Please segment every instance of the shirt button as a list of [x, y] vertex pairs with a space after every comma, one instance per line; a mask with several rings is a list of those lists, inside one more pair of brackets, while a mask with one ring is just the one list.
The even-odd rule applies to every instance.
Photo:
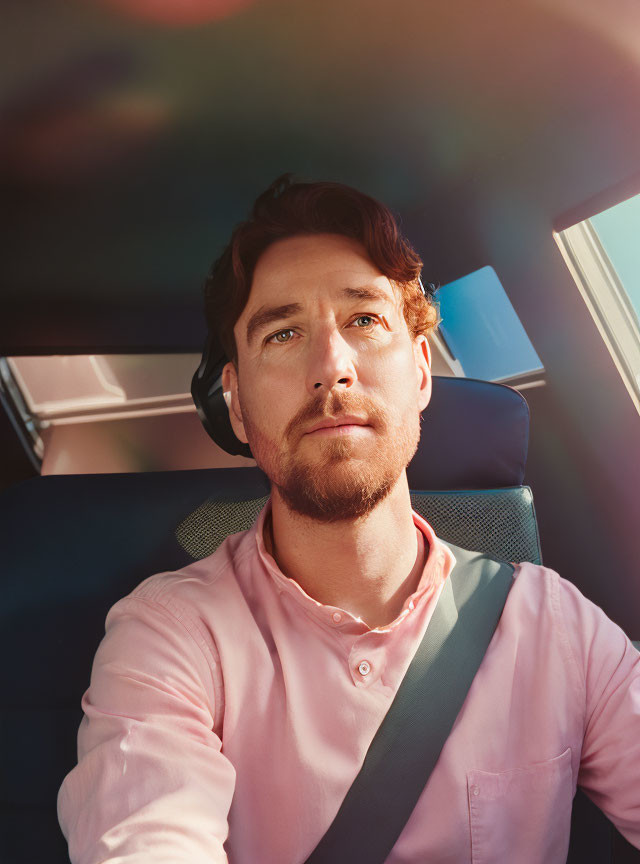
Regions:
[[480, 794], [480, 791], [478, 786], [473, 786], [472, 791], [474, 796], [476, 796]]
[[415, 606], [413, 601], [410, 601], [409, 605], [409, 609], [412, 610], [414, 610]]
[[342, 619], [342, 615], [338, 612], [334, 612], [332, 616], [333, 620], [335, 623], [339, 623]]
[[361, 675], [365, 676], [371, 671], [371, 667], [368, 661], [364, 660], [358, 665], [358, 670]]

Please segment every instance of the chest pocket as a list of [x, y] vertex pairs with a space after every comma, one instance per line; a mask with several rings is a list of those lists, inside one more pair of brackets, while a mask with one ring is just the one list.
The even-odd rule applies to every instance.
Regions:
[[467, 781], [473, 864], [503, 864], [507, 861], [516, 861], [520, 864], [565, 864], [568, 852], [573, 792], [571, 761], [571, 747], [560, 755], [544, 762], [499, 773], [476, 770], [468, 772]]

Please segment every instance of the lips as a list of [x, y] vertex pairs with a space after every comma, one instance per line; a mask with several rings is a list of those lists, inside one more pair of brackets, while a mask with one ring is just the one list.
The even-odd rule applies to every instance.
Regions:
[[326, 418], [308, 429], [306, 434], [325, 428], [334, 428], [339, 426], [352, 425], [365, 426], [370, 425], [364, 422], [363, 418], [357, 417], [350, 415], [344, 415], [344, 416], [333, 418]]

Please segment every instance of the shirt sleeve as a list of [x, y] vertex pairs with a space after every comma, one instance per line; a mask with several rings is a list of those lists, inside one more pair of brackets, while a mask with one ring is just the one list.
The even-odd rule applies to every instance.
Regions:
[[212, 672], [214, 659], [212, 646], [189, 618], [163, 601], [128, 596], [114, 605], [106, 618], [106, 633], [94, 658], [90, 686], [82, 698], [83, 717], [78, 734], [78, 764], [65, 778], [58, 794], [58, 819], [68, 843], [72, 864], [95, 864], [116, 861], [120, 864], [206, 864], [228, 862], [223, 846], [228, 834], [228, 815], [235, 787], [236, 771], [221, 750], [221, 739], [214, 731], [216, 684]]
[[580, 767], [577, 783], [633, 846], [640, 848], [640, 654], [621, 628], [567, 580], [560, 579], [561, 606], [567, 629], [567, 635], [585, 693], [585, 725]]

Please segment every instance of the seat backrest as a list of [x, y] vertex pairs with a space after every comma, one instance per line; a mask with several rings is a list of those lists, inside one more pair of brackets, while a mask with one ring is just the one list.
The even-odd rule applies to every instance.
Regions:
[[[57, 822], [56, 796], [63, 777], [76, 763], [76, 737], [81, 717], [80, 700], [89, 683], [92, 659], [104, 632], [104, 620], [110, 607], [153, 573], [178, 569], [213, 552], [226, 536], [251, 526], [270, 492], [269, 481], [258, 468], [245, 468], [96, 475], [39, 476], [5, 490], [0, 499], [3, 604], [0, 644], [3, 650], [2, 760], [0, 792], [3, 850], [10, 862], [68, 861], [66, 846]], [[522, 485], [528, 439], [528, 409], [521, 395], [509, 387], [464, 379], [434, 379], [433, 399], [424, 414], [420, 446], [407, 471], [413, 505], [445, 540], [511, 561], [540, 560], [540, 547], [530, 489]]]

